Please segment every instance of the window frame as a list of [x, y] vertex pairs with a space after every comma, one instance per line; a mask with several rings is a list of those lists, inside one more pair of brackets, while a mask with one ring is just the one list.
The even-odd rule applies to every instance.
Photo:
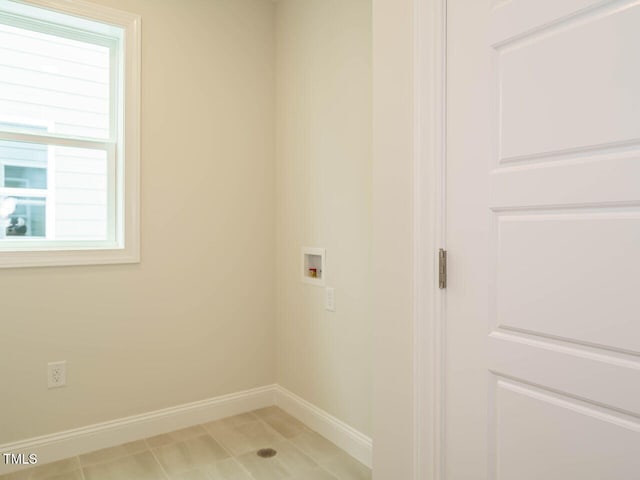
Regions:
[[[108, 138], [101, 139], [46, 133], [8, 132], [0, 130], [0, 140], [38, 143], [53, 146], [61, 146], [104, 150], [107, 156], [108, 180], [108, 218], [115, 221], [109, 222], [108, 241], [47, 241], [42, 239], [11, 241], [4, 240], [0, 253], [0, 268], [131, 263], [140, 262], [139, 219], [140, 95], [140, 57], [141, 19], [138, 15], [79, 0], [11, 0], [15, 4], [22, 4], [76, 17], [120, 28], [123, 34], [119, 48], [121, 54], [117, 55], [116, 48], [111, 48], [111, 82], [110, 121]], [[79, 27], [63, 26], [59, 30], [65, 37], [78, 40], [95, 39], [101, 36], [100, 31], [85, 37]], [[46, 26], [41, 32], [50, 34], [58, 28]], [[34, 24], [42, 23], [41, 19], [33, 19]]]

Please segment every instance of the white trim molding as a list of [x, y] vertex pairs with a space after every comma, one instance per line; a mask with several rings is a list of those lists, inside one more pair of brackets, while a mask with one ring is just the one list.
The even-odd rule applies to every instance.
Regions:
[[[275, 384], [235, 393], [109, 421], [8, 444], [0, 445], [0, 453], [28, 454], [36, 454], [40, 463], [47, 463], [153, 436], [266, 407], [275, 404]], [[20, 465], [5, 465], [0, 460], [0, 474], [8, 473], [25, 467]]]
[[[36, 454], [40, 464], [48, 463], [142, 439], [270, 406], [276, 405], [328, 439], [365, 465], [371, 467], [372, 439], [298, 396], [278, 385], [269, 385], [248, 390], [100, 423], [16, 442], [0, 445], [0, 453], [26, 454]], [[29, 467], [29, 465], [5, 465], [0, 460], [0, 475]]]
[[446, 248], [446, 20], [447, 0], [413, 0], [414, 10], [414, 190], [414, 254], [416, 259], [414, 274], [414, 413], [416, 424], [414, 435], [414, 480], [445, 480], [444, 433], [445, 330], [444, 313], [446, 291], [438, 288], [438, 248]]
[[275, 404], [294, 417], [335, 444], [356, 459], [368, 467], [372, 467], [372, 439], [323, 410], [277, 384], [275, 390]]

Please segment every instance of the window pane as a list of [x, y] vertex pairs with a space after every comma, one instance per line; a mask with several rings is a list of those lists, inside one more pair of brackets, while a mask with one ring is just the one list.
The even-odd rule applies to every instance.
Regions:
[[[37, 32], [0, 23], [0, 122], [18, 118], [20, 123], [28, 123], [42, 127], [47, 131], [60, 134], [100, 138], [109, 138], [109, 109], [110, 53], [109, 48], [89, 43]], [[2, 125], [3, 129], [20, 130], [20, 124]]]
[[[18, 201], [18, 205], [11, 217], [12, 224], [7, 229], [7, 239], [18, 240], [22, 237], [44, 237], [48, 240], [108, 240], [108, 160], [106, 151], [100, 150], [34, 144], [22, 142], [0, 142], [0, 197], [12, 197]], [[21, 195], [20, 189], [32, 189], [29, 194]], [[34, 196], [36, 189], [38, 197]]]
[[14, 237], [45, 237], [46, 233], [46, 202], [44, 198], [34, 197], [14, 197], [17, 203], [14, 213], [9, 217], [9, 221], [6, 227], [6, 236], [11, 239], [17, 239]]

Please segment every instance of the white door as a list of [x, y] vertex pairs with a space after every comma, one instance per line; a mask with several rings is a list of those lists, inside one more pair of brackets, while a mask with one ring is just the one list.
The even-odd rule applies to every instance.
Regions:
[[447, 8], [447, 248], [449, 252], [449, 284], [445, 296], [446, 342], [444, 480], [640, 480], [640, 1], [564, 0], [449, 0]]

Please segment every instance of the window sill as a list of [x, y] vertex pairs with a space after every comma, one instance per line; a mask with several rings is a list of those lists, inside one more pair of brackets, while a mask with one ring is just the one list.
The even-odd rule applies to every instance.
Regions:
[[17, 268], [96, 265], [138, 263], [140, 262], [140, 255], [139, 248], [137, 247], [106, 249], [60, 250], [34, 251], [14, 251], [0, 252], [0, 269], [5, 268]]

